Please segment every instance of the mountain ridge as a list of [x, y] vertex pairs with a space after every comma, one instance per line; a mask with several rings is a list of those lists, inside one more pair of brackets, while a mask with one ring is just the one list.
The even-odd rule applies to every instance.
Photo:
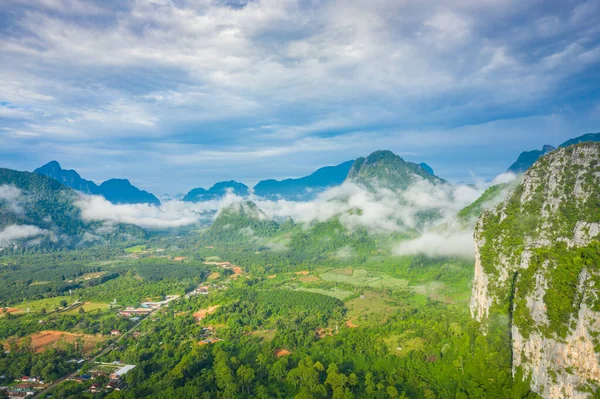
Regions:
[[523, 173], [531, 167], [541, 157], [559, 148], [563, 148], [575, 144], [590, 142], [600, 142], [600, 133], [588, 133], [565, 141], [556, 148], [547, 144], [543, 146], [542, 150], [523, 151], [518, 158], [507, 170], [507, 172], [511, 172], [517, 174]]
[[65, 185], [86, 194], [101, 195], [109, 201], [115, 204], [129, 204], [148, 203], [154, 205], [160, 205], [160, 200], [152, 194], [144, 190], [139, 189], [131, 184], [129, 180], [125, 179], [109, 179], [98, 185], [92, 181], [82, 178], [76, 170], [68, 169], [63, 169], [57, 161], [53, 160], [38, 168], [32, 172], [52, 178]]
[[254, 193], [259, 196], [275, 199], [281, 198], [291, 200], [304, 200], [314, 198], [318, 193], [323, 191], [328, 188], [342, 184], [346, 177], [354, 161], [350, 160], [337, 165], [321, 167], [309, 175], [298, 178], [289, 178], [281, 180], [269, 179], [258, 182], [253, 188]]

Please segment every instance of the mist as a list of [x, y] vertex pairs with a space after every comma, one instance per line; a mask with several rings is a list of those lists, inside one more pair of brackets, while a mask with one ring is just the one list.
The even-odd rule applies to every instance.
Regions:
[[10, 225], [0, 231], [0, 245], [6, 245], [18, 240], [29, 238], [41, 235], [47, 232], [46, 231], [36, 226], [30, 225]]
[[[270, 219], [279, 220], [290, 217], [297, 223], [308, 229], [315, 223], [326, 221], [337, 216], [341, 224], [350, 231], [362, 228], [373, 234], [398, 233], [409, 232], [418, 236], [414, 239], [400, 242], [394, 250], [397, 255], [423, 254], [429, 256], [450, 256], [473, 257], [474, 251], [472, 241], [474, 221], [464, 224], [455, 222], [458, 212], [475, 201], [491, 185], [515, 180], [514, 174], [502, 174], [491, 182], [478, 181], [476, 185], [433, 184], [421, 178], [405, 190], [397, 191], [376, 185], [370, 190], [358, 184], [347, 182], [320, 193], [314, 200], [305, 202], [267, 199], [251, 194], [244, 198], [230, 192], [220, 199], [197, 203], [169, 200], [158, 206], [146, 204], [113, 204], [99, 196], [82, 195], [76, 204], [81, 210], [81, 218], [90, 221], [110, 221], [120, 223], [134, 224], [147, 229], [175, 228], [193, 225], [208, 226], [218, 214], [218, 210], [231, 204], [247, 200], [253, 201]], [[435, 216], [423, 222], [421, 216], [424, 212]], [[5, 190], [4, 196], [14, 198], [14, 191]], [[344, 253], [339, 256], [349, 255]]]

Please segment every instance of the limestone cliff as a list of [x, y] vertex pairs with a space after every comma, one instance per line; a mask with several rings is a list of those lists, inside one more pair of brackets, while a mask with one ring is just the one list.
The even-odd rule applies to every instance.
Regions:
[[545, 398], [588, 398], [600, 385], [600, 193], [600, 143], [587, 143], [560, 149], [542, 158], [525, 173], [521, 182], [507, 199], [495, 209], [482, 215], [477, 225], [475, 234], [476, 260], [471, 309], [473, 317], [485, 324], [492, 320], [508, 320], [512, 334], [513, 372], [531, 378], [532, 389]]

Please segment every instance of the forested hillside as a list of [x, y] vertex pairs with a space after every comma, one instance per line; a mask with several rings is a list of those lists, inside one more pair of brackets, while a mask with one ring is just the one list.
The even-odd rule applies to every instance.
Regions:
[[6, 169], [0, 169], [0, 231], [4, 230], [0, 247], [13, 248], [11, 244], [20, 243], [14, 250], [21, 250], [27, 247], [28, 240], [35, 239], [31, 244], [31, 249], [44, 249], [76, 246], [96, 242], [117, 242], [144, 238], [146, 233], [140, 227], [115, 223], [87, 222], [80, 217], [80, 209], [76, 203], [80, 198], [79, 194], [53, 179], [36, 173], [22, 172]]

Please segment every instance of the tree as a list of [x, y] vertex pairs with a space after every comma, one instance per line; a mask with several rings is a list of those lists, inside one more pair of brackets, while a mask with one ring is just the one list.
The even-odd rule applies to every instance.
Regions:
[[242, 392], [244, 387], [245, 387], [248, 394], [250, 393], [250, 386], [255, 377], [255, 371], [250, 366], [242, 365], [237, 370], [236, 374], [242, 386]]
[[397, 390], [394, 386], [388, 386], [386, 390], [386, 391], [390, 398], [398, 398], [399, 396], [399, 394]]

